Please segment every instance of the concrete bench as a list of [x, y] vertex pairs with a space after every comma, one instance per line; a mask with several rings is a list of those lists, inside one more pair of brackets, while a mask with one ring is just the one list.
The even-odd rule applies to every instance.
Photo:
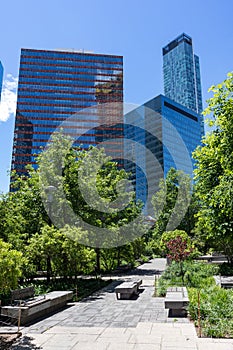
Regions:
[[196, 260], [206, 261], [210, 263], [220, 263], [227, 262], [228, 260], [226, 256], [224, 255], [201, 255], [203, 256], [196, 257]]
[[137, 279], [137, 280], [127, 282], [123, 282], [123, 283], [116, 287], [115, 286], [115, 291], [117, 299], [130, 299], [133, 295], [138, 294], [138, 292], [139, 288], [142, 283], [142, 281], [141, 279]]
[[222, 288], [229, 289], [233, 289], [233, 276], [221, 276], [220, 279], [220, 285]]
[[181, 317], [187, 316], [187, 312], [186, 309], [189, 303], [189, 300], [187, 291], [186, 287], [169, 287], [167, 290], [164, 303], [165, 303], [165, 309], [169, 309], [169, 316], [176, 317], [176, 316]]
[[29, 298], [33, 298], [35, 293], [34, 288], [35, 287], [31, 286], [25, 288], [13, 290], [11, 292], [11, 305], [18, 304], [19, 304], [19, 302], [23, 300], [25, 303]]
[[73, 295], [73, 291], [56, 291], [48, 293], [42, 297], [36, 298], [23, 304], [15, 306], [5, 306], [1, 307], [1, 316], [3, 316], [12, 319], [13, 324], [18, 321], [19, 315], [21, 315], [20, 320], [21, 318], [21, 325], [24, 325], [34, 321], [39, 318], [46, 316], [63, 308], [69, 300], [72, 300]]
[[39, 304], [44, 303], [45, 295], [41, 295], [36, 297], [34, 295], [35, 291], [33, 286], [28, 287], [10, 291], [11, 292], [11, 305], [16, 306], [20, 306], [18, 305], [25, 306], [29, 306], [35, 304]]

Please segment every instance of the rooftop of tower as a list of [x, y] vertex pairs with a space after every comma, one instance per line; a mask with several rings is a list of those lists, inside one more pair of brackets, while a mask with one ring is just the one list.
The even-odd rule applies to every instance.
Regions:
[[118, 58], [122, 59], [123, 57], [124, 56], [112, 54], [103, 53], [105, 54], [94, 53], [93, 51], [90, 51], [82, 49], [65, 49], [61, 48], [51, 49], [41, 49], [25, 48], [21, 48], [21, 54], [26, 54], [31, 52], [40, 53], [52, 53], [50, 54], [56, 53], [60, 54], [81, 55], [101, 56], [104, 56]]
[[163, 48], [163, 56], [179, 45], [181, 42], [185, 42], [191, 45], [192, 45], [192, 38], [186, 34], [184, 33], [183, 33], [180, 35], [164, 47]]
[[94, 53], [93, 51], [82, 49], [66, 48], [57, 48], [53, 51], [69, 52], [80, 53]]

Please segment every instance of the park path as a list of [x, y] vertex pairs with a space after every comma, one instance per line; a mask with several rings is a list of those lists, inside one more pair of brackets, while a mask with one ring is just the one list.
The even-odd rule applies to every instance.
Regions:
[[[153, 297], [155, 276], [159, 274], [165, 269], [166, 263], [165, 259], [152, 259], [151, 261], [142, 265], [129, 273], [115, 276], [113, 282], [105, 288], [80, 302], [71, 304], [68, 308], [30, 326], [22, 329], [23, 336], [18, 343], [11, 348], [15, 350], [126, 350], [208, 350], [233, 350], [233, 340], [223, 340], [201, 339], [197, 337], [193, 324], [186, 318], [173, 319], [168, 317], [168, 312], [164, 308], [164, 298]], [[115, 286], [119, 283], [140, 275], [143, 281], [140, 295], [133, 300], [117, 300], [114, 291]]]

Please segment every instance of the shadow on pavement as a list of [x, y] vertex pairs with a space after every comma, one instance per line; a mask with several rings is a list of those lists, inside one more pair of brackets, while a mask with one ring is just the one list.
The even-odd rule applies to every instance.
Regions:
[[32, 337], [24, 336], [18, 340], [14, 345], [12, 345], [11, 349], [14, 350], [39, 350], [43, 348], [40, 346], [36, 346], [33, 342], [32, 343], [33, 339]]
[[107, 286], [102, 289], [103, 290], [98, 291], [95, 293], [79, 301], [79, 303], [95, 301], [100, 299], [104, 299], [105, 297], [105, 293], [114, 293], [115, 287], [125, 281], [121, 280], [117, 280], [112, 282]]
[[[111, 284], [106, 287], [105, 286], [102, 290], [83, 299], [78, 303], [82, 303], [93, 302], [101, 299], [105, 299], [106, 295], [105, 293], [115, 293], [115, 287], [119, 285], [125, 281], [125, 280], [122, 279], [122, 280], [113, 281]], [[137, 294], [133, 294], [131, 298], [126, 300], [137, 300], [140, 295], [145, 289], [140, 287]], [[118, 299], [120, 300], [124, 300], [125, 299]]]

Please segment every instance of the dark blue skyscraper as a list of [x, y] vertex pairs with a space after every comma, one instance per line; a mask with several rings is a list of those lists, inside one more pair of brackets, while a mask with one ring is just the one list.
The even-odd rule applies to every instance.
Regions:
[[0, 62], [0, 101], [1, 99], [1, 93], [2, 89], [3, 75], [3, 67], [1, 61]]
[[[25, 165], [30, 164], [36, 167], [36, 157], [46, 145], [51, 135], [67, 118], [70, 122], [62, 125], [63, 130], [75, 139], [74, 145], [79, 146], [86, 149], [92, 145], [96, 145], [106, 139], [109, 134], [119, 134], [124, 128], [104, 127], [105, 120], [101, 114], [101, 107], [106, 103], [118, 103], [123, 101], [123, 56], [96, 54], [86, 52], [59, 50], [55, 51], [26, 49], [21, 50], [16, 114], [12, 158], [12, 169], [21, 174], [26, 173]], [[113, 124], [122, 121], [117, 117], [122, 117], [122, 110], [111, 110], [111, 116]], [[94, 107], [90, 113], [83, 112], [77, 116], [80, 111], [89, 107]], [[95, 113], [95, 106], [100, 108]]]
[[163, 65], [164, 87], [165, 96], [177, 102], [199, 114], [202, 112], [202, 101], [201, 84], [199, 60], [198, 56], [194, 54], [192, 40], [189, 36], [183, 33], [163, 48]]
[[194, 162], [192, 154], [196, 147], [201, 144], [201, 137], [202, 129], [201, 118], [199, 114], [181, 105], [162, 95], [159, 95], [132, 111], [125, 115], [125, 166], [127, 171], [131, 172], [134, 186], [136, 190], [136, 197], [146, 203], [147, 199], [146, 213], [153, 215], [153, 210], [151, 204], [151, 196], [158, 190], [158, 186], [160, 179], [164, 178], [171, 167], [183, 171], [192, 177]]

